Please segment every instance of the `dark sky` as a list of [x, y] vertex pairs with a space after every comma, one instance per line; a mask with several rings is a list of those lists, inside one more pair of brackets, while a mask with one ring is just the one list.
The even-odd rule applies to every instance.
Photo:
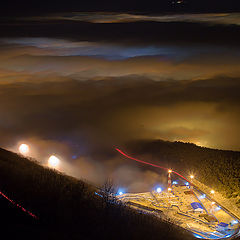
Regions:
[[238, 0], [183, 0], [183, 4], [175, 4], [176, 0], [157, 0], [144, 1], [130, 0], [112, 1], [108, 0], [102, 1], [97, 0], [79, 1], [74, 0], [62, 1], [51, 0], [51, 1], [44, 0], [40, 1], [24, 0], [19, 1], [17, 0], [11, 0], [7, 1], [3, 0], [5, 1], [1, 1], [1, 6], [0, 10], [2, 15], [8, 15], [12, 16], [17, 15], [27, 15], [44, 14], [52, 12], [61, 12], [84, 11], [121, 11], [144, 12], [154, 13], [169, 12], [213, 12], [226, 11], [235, 12], [240, 10], [240, 4]]
[[[50, 153], [58, 155], [64, 163], [64, 170], [78, 177], [83, 177], [98, 183], [110, 174], [123, 183], [138, 191], [146, 189], [160, 178], [157, 174], [149, 170], [143, 171], [135, 167], [131, 167], [113, 154], [113, 146], [127, 146], [129, 142], [145, 140], [152, 141], [157, 139], [190, 142], [203, 146], [222, 149], [240, 150], [239, 140], [240, 136], [240, 94], [240, 13], [208, 13], [190, 14], [178, 12], [174, 14], [141, 14], [94, 12], [90, 13], [65, 11], [46, 14], [42, 16], [20, 17], [0, 20], [0, 146], [16, 151], [18, 144], [24, 142], [30, 144], [32, 156], [45, 163]], [[140, 180], [133, 186], [133, 182], [136, 177]], [[37, 6], [25, 8], [23, 12], [30, 8], [34, 10]], [[20, 9], [26, 6], [23, 1]]]

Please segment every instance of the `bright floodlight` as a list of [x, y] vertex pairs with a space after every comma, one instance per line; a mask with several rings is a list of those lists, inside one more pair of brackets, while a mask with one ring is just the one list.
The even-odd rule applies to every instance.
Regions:
[[159, 194], [162, 190], [159, 186], [156, 190]]
[[195, 177], [192, 175], [190, 175], [190, 178], [193, 179]]
[[26, 144], [21, 144], [19, 147], [19, 152], [24, 155], [25, 155], [29, 153], [29, 146]]
[[172, 173], [172, 170], [170, 169], [169, 168], [168, 173]]
[[60, 161], [56, 156], [52, 155], [53, 156], [50, 156], [48, 160], [48, 164], [49, 166], [54, 168], [58, 167], [58, 166], [60, 162]]
[[211, 190], [210, 193], [213, 194], [216, 192], [213, 190]]
[[170, 188], [168, 188], [169, 193], [172, 189]]
[[120, 195], [122, 195], [124, 193], [120, 191], [119, 194]]

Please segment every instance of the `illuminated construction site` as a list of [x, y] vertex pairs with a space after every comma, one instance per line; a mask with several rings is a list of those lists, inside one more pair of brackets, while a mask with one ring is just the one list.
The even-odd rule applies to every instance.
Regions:
[[[214, 190], [212, 190], [207, 194], [202, 191], [192, 183], [194, 177], [193, 175], [189, 176], [190, 180], [187, 179], [171, 169], [168, 169], [166, 174], [168, 185], [166, 189], [162, 189], [161, 187], [157, 187], [153, 191], [141, 193], [130, 193], [118, 192], [117, 199], [129, 206], [141, 212], [154, 215], [160, 218], [173, 223], [193, 233], [196, 238], [205, 239], [226, 239], [235, 237], [239, 235], [239, 219], [232, 213], [214, 200]], [[118, 151], [126, 157], [127, 157], [139, 162], [144, 163], [143, 161], [130, 157], [120, 150]], [[177, 174], [178, 180], [172, 180], [173, 175]], [[153, 166], [155, 164], [148, 164]]]

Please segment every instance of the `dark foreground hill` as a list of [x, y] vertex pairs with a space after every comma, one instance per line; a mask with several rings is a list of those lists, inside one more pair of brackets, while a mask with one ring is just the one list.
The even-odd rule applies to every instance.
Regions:
[[0, 190], [10, 198], [21, 204], [25, 208], [37, 215], [39, 219], [35, 219], [28, 215], [18, 207], [13, 205], [1, 196], [0, 201], [1, 236], [5, 235], [9, 239], [105, 239], [140, 239], [185, 240], [192, 239], [191, 235], [183, 230], [173, 225], [160, 220], [152, 216], [141, 214], [122, 205], [109, 203], [102, 198], [96, 195], [94, 187], [84, 182], [44, 167], [35, 162], [22, 157], [14, 153], [0, 149]]

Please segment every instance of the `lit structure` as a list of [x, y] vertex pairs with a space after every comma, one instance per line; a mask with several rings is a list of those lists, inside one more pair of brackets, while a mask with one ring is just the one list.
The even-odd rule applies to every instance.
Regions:
[[219, 231], [226, 231], [227, 230], [229, 225], [227, 223], [221, 222], [219, 224], [218, 222], [216, 229]]
[[27, 155], [29, 152], [29, 146], [26, 144], [21, 144], [19, 147], [19, 152], [24, 155]]
[[[168, 191], [171, 192], [172, 183], [171, 182], [171, 175], [172, 171], [170, 168], [168, 171]], [[170, 190], [169, 191], [169, 189], [170, 189]]]
[[59, 166], [60, 162], [59, 158], [57, 158], [57, 157], [53, 155], [49, 157], [48, 162], [48, 166], [53, 168], [57, 168]]
[[203, 212], [203, 208], [201, 204], [198, 202], [192, 202], [191, 205], [194, 211], [195, 212], [202, 213]]

